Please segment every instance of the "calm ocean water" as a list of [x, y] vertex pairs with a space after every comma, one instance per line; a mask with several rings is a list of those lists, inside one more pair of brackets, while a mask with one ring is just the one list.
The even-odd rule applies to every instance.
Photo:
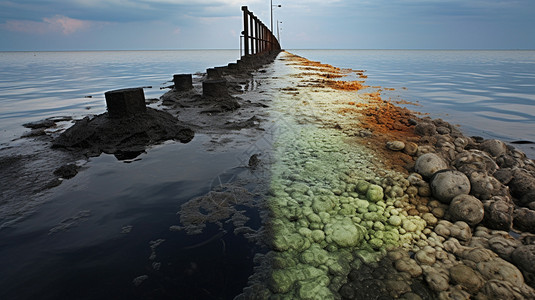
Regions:
[[[183, 232], [171, 232], [168, 227], [180, 224], [176, 213], [186, 201], [209, 191], [222, 177], [247, 176], [241, 155], [249, 148], [246, 144], [224, 152], [208, 151], [203, 146], [211, 141], [211, 136], [197, 134], [191, 143], [168, 143], [150, 148], [134, 162], [125, 164], [109, 154], [91, 159], [77, 176], [54, 189], [50, 198], [21, 220], [0, 229], [0, 299], [229, 299], [241, 292], [253, 270], [252, 258], [257, 249], [242, 237], [229, 233], [222, 235], [216, 226], [208, 226], [202, 235], [189, 236]], [[468, 133], [510, 140], [535, 140], [535, 51], [446, 51], [298, 50], [293, 53], [340, 67], [367, 70], [367, 84], [396, 89], [382, 96], [417, 102], [422, 106], [409, 107], [461, 125]], [[223, 65], [236, 60], [239, 54], [236, 50], [208, 51], [24, 52], [0, 52], [0, 147], [27, 131], [21, 124], [49, 117], [67, 115], [78, 117], [105, 112], [104, 91], [128, 87], [153, 86], [144, 90], [148, 98], [158, 98], [163, 92], [158, 87], [167, 85], [173, 74], [203, 72], [206, 68]], [[133, 283], [133, 279], [146, 274], [149, 278], [137, 288]]]

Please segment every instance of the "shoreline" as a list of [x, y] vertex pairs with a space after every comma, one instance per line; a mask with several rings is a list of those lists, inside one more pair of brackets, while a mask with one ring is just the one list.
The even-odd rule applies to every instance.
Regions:
[[[438, 119], [422, 118], [381, 98], [380, 87], [365, 87], [365, 74], [359, 70], [343, 70], [283, 52], [269, 68], [278, 68], [270, 79], [255, 83], [247, 73], [261, 66], [245, 64], [245, 75], [236, 64], [226, 68], [222, 75], [229, 83], [229, 96], [241, 107], [232, 109], [213, 108], [214, 101], [200, 97], [200, 82], [194, 82], [194, 89], [186, 92], [170, 91], [161, 97], [162, 107], [196, 132], [217, 135], [232, 132], [253, 141], [266, 132], [273, 135], [274, 153], [259, 156], [265, 167], [270, 169], [270, 191], [264, 191], [266, 206], [244, 202], [252, 207], [266, 210], [265, 227], [257, 232], [246, 227], [224, 191], [191, 200], [190, 207], [184, 205], [182, 224], [174, 230], [203, 230], [193, 226], [199, 221], [195, 216], [196, 203], [207, 203], [215, 195], [229, 210], [228, 214], [213, 215], [212, 223], [233, 216], [237, 228], [253, 241], [268, 247], [271, 251], [256, 258], [258, 268], [241, 298], [259, 295], [308, 299], [318, 295], [328, 298], [371, 297], [383, 295], [416, 299], [434, 295], [443, 297], [468, 296], [533, 297], [533, 270], [530, 264], [533, 234], [511, 230], [512, 223], [526, 230], [533, 230], [535, 213], [532, 200], [535, 186], [535, 164], [517, 151], [496, 140], [485, 141], [464, 136], [455, 126]], [[457, 208], [451, 209], [451, 201], [457, 197], [440, 190], [439, 174], [446, 174], [461, 181], [456, 183], [463, 192]], [[234, 97], [255, 84], [270, 84], [274, 99], [258, 94], [253, 101]], [[39, 155], [49, 155], [50, 137], [37, 137], [37, 148], [42, 147]], [[48, 175], [58, 168], [45, 157], [39, 157], [44, 168], [39, 171]], [[70, 165], [85, 156], [58, 154], [62, 165]], [[2, 160], [1, 168], [13, 173], [21, 161]], [[363, 80], [351, 82], [340, 80], [352, 72]], [[45, 193], [49, 183], [66, 174], [41, 180]], [[228, 147], [229, 141], [214, 142], [214, 149]], [[248, 166], [253, 169], [256, 164], [251, 151]], [[341, 154], [331, 145], [337, 145], [346, 150]], [[271, 128], [269, 122], [279, 122], [280, 128]], [[479, 221], [471, 219], [478, 214], [483, 215]], [[431, 162], [419, 161], [422, 156], [429, 158]], [[461, 277], [463, 273], [471, 274], [473, 278]], [[7, 181], [6, 188], [17, 185]], [[497, 275], [490, 271], [504, 269]]]

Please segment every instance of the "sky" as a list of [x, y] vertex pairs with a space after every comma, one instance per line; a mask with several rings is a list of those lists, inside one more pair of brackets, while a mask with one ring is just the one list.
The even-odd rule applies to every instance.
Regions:
[[[282, 5], [273, 9], [275, 33], [278, 20], [281, 43], [284, 49], [535, 49], [535, 0], [274, 0], [272, 5]], [[242, 5], [247, 5], [266, 25], [270, 24], [270, 2], [265, 0], [24, 0], [0, 0], [0, 51], [97, 50], [156, 50], [179, 49], [239, 49], [239, 36], [242, 29]]]

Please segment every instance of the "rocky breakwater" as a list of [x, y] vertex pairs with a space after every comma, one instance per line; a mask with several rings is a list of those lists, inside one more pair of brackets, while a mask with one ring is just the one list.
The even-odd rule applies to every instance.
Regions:
[[280, 88], [281, 93], [274, 101], [279, 125], [275, 134], [275, 162], [272, 167], [272, 179], [268, 204], [270, 211], [266, 224], [266, 236], [271, 252], [256, 255], [258, 266], [250, 281], [250, 285], [239, 298], [267, 299], [535, 299], [533, 275], [534, 267], [534, 228], [531, 224], [534, 163], [522, 153], [499, 141], [464, 136], [456, 127], [444, 121], [418, 117], [412, 112], [381, 99], [377, 91], [358, 92], [366, 88], [362, 82], [334, 83], [332, 79], [350, 73], [362, 76], [360, 71], [345, 71], [286, 53], [277, 61], [286, 65], [288, 74], [284, 79], [291, 86]]
[[[487, 140], [477, 137], [466, 137], [454, 126], [441, 120], [415, 118], [410, 121], [419, 137], [417, 150], [413, 155], [415, 162], [408, 178], [412, 188], [411, 203], [427, 203], [427, 207], [438, 221], [423, 243], [409, 248], [415, 255], [411, 258], [394, 251], [391, 256], [398, 260], [410, 261], [422, 269], [421, 275], [434, 292], [443, 298], [472, 297], [479, 299], [534, 299], [534, 280], [535, 252], [534, 235], [535, 231], [533, 193], [535, 189], [535, 164], [525, 154], [501, 141], [493, 139]], [[385, 146], [394, 151], [403, 151], [404, 147], [391, 148], [392, 142]], [[400, 140], [394, 143], [403, 144]]]

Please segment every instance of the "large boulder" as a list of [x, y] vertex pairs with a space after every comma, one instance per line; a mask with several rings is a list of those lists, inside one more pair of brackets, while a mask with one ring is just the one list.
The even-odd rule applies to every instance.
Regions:
[[531, 273], [535, 273], [535, 245], [522, 245], [514, 250], [511, 256], [514, 264], [523, 270]]
[[424, 177], [429, 178], [435, 173], [439, 171], [444, 170], [448, 168], [448, 164], [441, 157], [436, 154], [432, 153], [427, 153], [422, 155], [416, 160], [415, 165], [415, 171]]
[[495, 139], [489, 139], [491, 140], [486, 140], [482, 143], [480, 144], [479, 148], [484, 151], [488, 153], [494, 157], [497, 157], [502, 155], [506, 153], [507, 149], [507, 147], [505, 143], [499, 140]]
[[458, 171], [454, 170], [443, 170], [435, 173], [431, 179], [430, 185], [432, 194], [435, 198], [444, 203], [450, 203], [453, 198], [459, 195], [464, 194], [469, 194], [471, 188], [470, 181], [466, 175]]
[[485, 212], [484, 221], [487, 227], [491, 229], [503, 230], [507, 231], [511, 229], [513, 221], [513, 213], [514, 207], [512, 203], [508, 201], [503, 197], [494, 197], [489, 200], [484, 202], [484, 206]]
[[527, 208], [522, 208], [514, 210], [514, 227], [522, 231], [526, 231], [528, 232], [535, 233], [535, 211], [532, 210]]
[[451, 202], [449, 207], [449, 211], [450, 217], [452, 221], [462, 221], [466, 222], [469, 226], [475, 226], [483, 220], [484, 216], [484, 206], [480, 200], [470, 195], [461, 194], [455, 197]]

